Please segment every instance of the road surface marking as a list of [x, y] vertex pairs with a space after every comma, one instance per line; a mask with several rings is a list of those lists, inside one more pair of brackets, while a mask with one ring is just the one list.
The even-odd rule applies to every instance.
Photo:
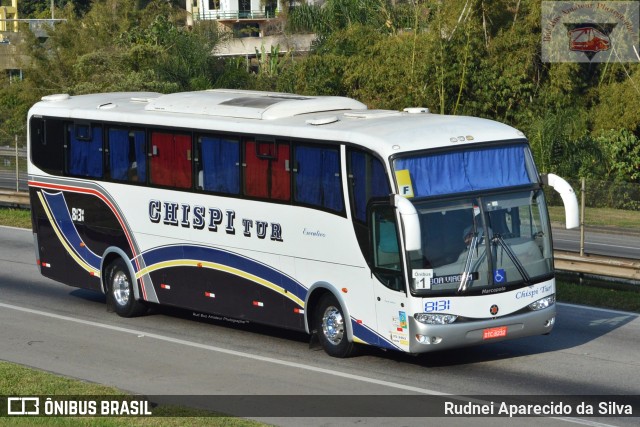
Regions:
[[[283, 366], [297, 368], [303, 370], [359, 381], [426, 395], [445, 396], [451, 396], [452, 400], [470, 401], [471, 399], [464, 398], [447, 393], [381, 380], [303, 364], [232, 350], [152, 333], [80, 319], [3, 303], [0, 303], [0, 307], [36, 315], [109, 330], [134, 335], [138, 337], [144, 337], [156, 339], [162, 341], [225, 354], [242, 357]], [[614, 426], [583, 419], [570, 417], [548, 417], [553, 419], [593, 427], [614, 427]], [[481, 400], [474, 400], [478, 402], [489, 403]]]

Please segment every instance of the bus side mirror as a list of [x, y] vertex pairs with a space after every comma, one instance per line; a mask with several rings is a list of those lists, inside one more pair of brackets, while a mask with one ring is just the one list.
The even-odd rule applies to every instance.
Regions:
[[549, 173], [541, 175], [542, 182], [551, 187], [560, 194], [565, 208], [566, 226], [567, 229], [577, 228], [580, 224], [578, 202], [574, 191], [569, 183], [562, 178], [554, 174]]
[[402, 228], [404, 231], [404, 245], [406, 251], [416, 251], [421, 249], [421, 228], [418, 213], [414, 205], [407, 199], [398, 195], [393, 195], [393, 204], [398, 211], [402, 222]]

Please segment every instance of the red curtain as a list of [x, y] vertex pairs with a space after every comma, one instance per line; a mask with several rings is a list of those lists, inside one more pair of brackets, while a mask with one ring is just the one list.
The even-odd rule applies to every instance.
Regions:
[[154, 184], [184, 188], [191, 188], [192, 176], [191, 149], [191, 137], [188, 135], [177, 135], [165, 133], [154, 132], [151, 137], [152, 151], [152, 155], [150, 164], [151, 168], [151, 182]]

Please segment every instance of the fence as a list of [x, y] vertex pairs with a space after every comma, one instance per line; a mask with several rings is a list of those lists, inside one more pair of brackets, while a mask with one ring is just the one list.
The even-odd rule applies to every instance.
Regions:
[[[586, 204], [586, 208], [607, 208], [621, 210], [637, 211], [640, 212], [640, 184], [636, 183], [623, 182], [603, 181], [591, 179], [585, 180]], [[582, 190], [582, 179], [567, 179], [580, 199]], [[554, 192], [548, 192], [547, 195], [550, 205], [562, 205], [562, 202], [558, 194]]]
[[17, 136], [12, 139], [6, 138], [0, 138], [0, 190], [4, 190], [16, 192], [23, 192], [27, 191], [27, 178], [26, 149], [23, 144], [21, 145]]
[[[640, 184], [636, 183], [604, 181], [589, 179], [567, 179], [575, 191], [579, 202], [582, 202], [581, 213], [584, 217], [583, 223], [586, 228], [601, 229], [615, 229], [620, 232], [636, 234], [640, 234]], [[550, 208], [551, 217], [553, 222], [563, 222], [564, 214], [562, 202], [560, 195], [548, 187], [545, 192]]]

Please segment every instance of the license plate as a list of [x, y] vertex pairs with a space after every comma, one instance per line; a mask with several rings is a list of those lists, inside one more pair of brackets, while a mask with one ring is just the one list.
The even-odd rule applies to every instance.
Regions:
[[507, 335], [507, 327], [505, 326], [501, 326], [503, 327], [498, 327], [486, 329], [483, 332], [483, 340], [493, 339], [497, 338], [504, 337]]

